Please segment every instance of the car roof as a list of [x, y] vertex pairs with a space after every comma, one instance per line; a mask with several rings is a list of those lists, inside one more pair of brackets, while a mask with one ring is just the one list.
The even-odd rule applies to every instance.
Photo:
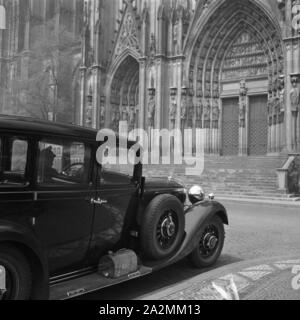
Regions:
[[[60, 136], [61, 137], [70, 137], [90, 140], [96, 142], [97, 130], [83, 127], [76, 125], [54, 122], [32, 118], [26, 117], [4, 115], [0, 115], [0, 130], [11, 131], [15, 132], [19, 131], [30, 134], [44, 135], [48, 137]], [[117, 140], [123, 139], [127, 140], [127, 144], [129, 147], [135, 144], [137, 142], [130, 141], [124, 138], [120, 138], [118, 134], [116, 134]], [[107, 130], [107, 136], [113, 135], [111, 130]]]

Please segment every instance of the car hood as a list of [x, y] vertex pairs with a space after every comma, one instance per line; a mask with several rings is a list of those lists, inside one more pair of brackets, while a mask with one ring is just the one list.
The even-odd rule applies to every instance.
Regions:
[[145, 182], [146, 188], [154, 188], [152, 187], [159, 188], [185, 188], [185, 184], [177, 179], [168, 177], [146, 177], [146, 181]]

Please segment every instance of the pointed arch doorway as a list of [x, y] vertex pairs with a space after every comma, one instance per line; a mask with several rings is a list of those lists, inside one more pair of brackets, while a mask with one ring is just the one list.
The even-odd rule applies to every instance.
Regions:
[[140, 112], [139, 93], [139, 61], [131, 55], [127, 55], [117, 66], [113, 74], [111, 84], [109, 90], [109, 110], [108, 115], [109, 127], [115, 131], [119, 131], [119, 125], [127, 121], [129, 131], [139, 127]]
[[[190, 91], [194, 93], [194, 100], [202, 118], [200, 123], [206, 137], [205, 147], [206, 153], [222, 155], [222, 154], [239, 155], [264, 155], [271, 153], [280, 152], [285, 142], [285, 113], [278, 105], [278, 99], [281, 89], [279, 85], [280, 79], [285, 72], [283, 42], [280, 31], [280, 27], [273, 16], [258, 1], [250, 0], [221, 0], [218, 5], [210, 6], [204, 19], [199, 8], [199, 17], [194, 24], [196, 29], [191, 31], [186, 47], [189, 65], [186, 76], [189, 80]], [[238, 137], [238, 149], [236, 146]]]

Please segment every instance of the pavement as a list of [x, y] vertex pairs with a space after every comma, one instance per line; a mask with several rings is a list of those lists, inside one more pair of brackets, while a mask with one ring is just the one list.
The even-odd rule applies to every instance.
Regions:
[[[223, 299], [219, 292], [223, 291], [228, 292], [226, 288], [228, 284], [232, 298], [237, 298], [233, 288], [238, 286], [238, 299], [295, 299], [300, 300], [300, 291], [292, 289], [291, 284], [293, 280], [297, 284], [296, 274], [292, 274], [292, 269], [300, 265], [300, 211], [298, 206], [291, 203], [273, 202], [268, 203], [243, 201], [234, 201], [228, 198], [223, 199], [217, 196], [216, 200], [220, 201], [227, 209], [230, 223], [226, 230], [226, 236], [225, 245], [221, 256], [216, 265], [209, 269], [200, 270], [192, 266], [186, 258], [176, 264], [144, 277], [81, 297], [85, 300], [98, 300], [165, 299]], [[218, 292], [212, 285], [213, 281], [219, 290]], [[232, 275], [234, 284], [231, 283]]]
[[232, 264], [204, 273], [171, 287], [139, 297], [139, 300], [237, 300], [300, 300], [300, 255], [298, 256], [290, 256], [251, 260]]

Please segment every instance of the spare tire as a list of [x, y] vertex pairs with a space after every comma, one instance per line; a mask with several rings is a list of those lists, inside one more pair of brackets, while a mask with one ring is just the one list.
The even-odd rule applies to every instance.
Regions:
[[142, 220], [140, 236], [141, 246], [142, 252], [145, 257], [152, 260], [160, 260], [165, 259], [172, 255], [178, 248], [183, 238], [185, 230], [185, 219], [183, 205], [175, 196], [163, 194], [165, 195], [160, 195], [154, 198], [147, 207], [143, 216]]

